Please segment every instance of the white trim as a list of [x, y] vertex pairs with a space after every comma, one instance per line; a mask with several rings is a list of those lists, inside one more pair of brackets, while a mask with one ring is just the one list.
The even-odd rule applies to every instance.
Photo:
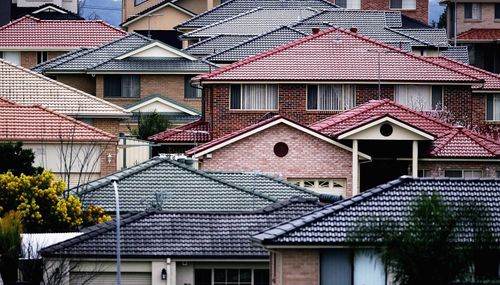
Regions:
[[198, 60], [198, 59], [185, 53], [178, 50], [165, 44], [156, 41], [149, 44], [138, 49], [132, 51], [120, 56], [119, 56], [114, 59], [121, 60], [130, 57], [136, 54], [140, 53], [153, 47], [158, 47], [172, 53], [184, 58], [194, 61]]
[[[253, 135], [269, 128], [279, 124], [284, 124], [298, 130], [308, 134], [326, 142], [336, 146], [347, 151], [352, 152], [352, 148], [346, 146], [323, 135], [319, 134], [314, 131], [283, 118], [281, 118], [276, 120], [250, 131], [244, 133], [226, 141], [220, 143], [207, 149], [197, 153], [193, 155], [193, 158], [198, 158], [204, 155], [226, 146], [234, 143], [245, 138]], [[359, 153], [359, 156], [367, 160], [371, 160], [371, 157], [363, 153]]]
[[60, 9], [56, 6], [49, 5], [49, 6], [39, 9], [31, 13], [32, 14], [36, 14], [47, 10], [50, 9], [54, 10], [63, 14], [69, 14], [65, 11]]
[[338, 139], [349, 139], [349, 136], [353, 135], [375, 126], [379, 124], [381, 124], [385, 122], [389, 122], [400, 127], [418, 135], [428, 140], [435, 140], [434, 136], [430, 135], [411, 126], [394, 119], [386, 115], [386, 116], [367, 124], [361, 126], [338, 136]]
[[170, 6], [175, 9], [180, 11], [192, 17], [196, 16], [197, 15], [185, 9], [170, 2], [168, 2], [163, 5], [152, 10], [145, 14], [139, 16], [129, 21], [127, 21], [121, 24], [122, 27], [125, 27], [132, 23], [133, 23], [143, 18], [148, 15], [166, 7], [166, 6]]
[[178, 110], [188, 114], [191, 115], [199, 115], [199, 114], [183, 107], [158, 97], [156, 97], [148, 100], [132, 107], [131, 108], [127, 108], [126, 111], [131, 112], [140, 108], [148, 105], [152, 103], [158, 102]]
[[[378, 81], [376, 79], [369, 81], [304, 81], [297, 81], [291, 80], [287, 81], [279, 80], [281, 81], [263, 80], [245, 80], [225, 81], [221, 80], [221, 81], [209, 79], [201, 79], [201, 85], [208, 84], [349, 84], [368, 85], [372, 85]], [[481, 82], [440, 82], [418, 81], [382, 81], [381, 84], [384, 85], [443, 85], [460, 85], [471, 86], [483, 83]], [[200, 84], [200, 79], [195, 82]]]

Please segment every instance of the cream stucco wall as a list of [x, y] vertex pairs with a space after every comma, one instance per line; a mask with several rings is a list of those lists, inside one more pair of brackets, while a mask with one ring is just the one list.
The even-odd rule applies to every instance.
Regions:
[[174, 27], [183, 22], [191, 18], [191, 16], [177, 9], [170, 6], [165, 7], [153, 13], [159, 16], [144, 17], [133, 22], [128, 25], [127, 29], [129, 32], [137, 30], [174, 30]]

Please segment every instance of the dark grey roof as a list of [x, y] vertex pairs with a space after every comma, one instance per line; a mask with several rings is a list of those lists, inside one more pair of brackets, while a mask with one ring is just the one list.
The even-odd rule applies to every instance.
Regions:
[[85, 54], [88, 52], [89, 48], [81, 48], [68, 52], [56, 57], [36, 65], [31, 70], [40, 73], [44, 71], [44, 70], [48, 70], [58, 65], [59, 64], [70, 60]]
[[142, 72], [144, 71], [162, 73], [204, 73], [217, 66], [203, 60], [175, 59], [155, 59], [127, 58], [120, 60], [116, 60], [115, 58], [155, 42], [155, 41], [144, 36], [135, 33], [131, 33], [123, 37], [93, 49], [79, 50], [59, 57], [42, 64], [36, 66], [34, 70], [48, 74], [53, 73], [86, 73], [109, 72], [115, 73], [126, 72]]
[[148, 161], [70, 190], [80, 196], [84, 206], [95, 205], [101, 206], [108, 211], [114, 211], [115, 201], [112, 182], [114, 178], [118, 179], [120, 198], [120, 207], [123, 212], [139, 211], [150, 208], [154, 205], [160, 206], [164, 210], [199, 210], [208, 211], [231, 210], [254, 210], [270, 204], [284, 197], [288, 198], [294, 196], [317, 197], [306, 190], [301, 188], [293, 187], [284, 188], [281, 181], [275, 181], [277, 193], [272, 193], [272, 188], [268, 183], [264, 189], [250, 189], [245, 187], [245, 181], [228, 181], [165, 158], [156, 157]]
[[[268, 258], [268, 252], [260, 247], [252, 245], [250, 236], [265, 228], [300, 215], [317, 208], [319, 204], [316, 199], [292, 198], [252, 212], [146, 212], [123, 218], [121, 222], [121, 253], [124, 258], [178, 257], [203, 258]], [[108, 257], [113, 258], [115, 254], [115, 229], [116, 225], [115, 220], [89, 228], [83, 235], [46, 248], [42, 252], [43, 256], [72, 257]]]
[[212, 54], [217, 53], [238, 44], [247, 40], [248, 39], [253, 37], [253, 35], [218, 35], [211, 37], [204, 40], [196, 43], [182, 50], [196, 56], [204, 56]]
[[428, 44], [434, 46], [445, 47], [449, 46], [448, 41], [447, 32], [446, 34], [446, 29], [439, 29], [431, 28], [425, 29], [419, 28], [421, 29], [396, 29], [397, 31], [402, 33], [405, 35], [415, 38]]
[[402, 24], [401, 28], [406, 29], [425, 29], [432, 28], [432, 27], [425, 23], [419, 21], [410, 17], [403, 15], [401, 15], [401, 20]]
[[327, 9], [336, 7], [334, 4], [327, 0], [228, 0], [210, 10], [200, 14], [177, 26], [178, 29], [188, 29], [204, 27], [251, 10], [258, 7], [267, 8], [294, 9], [300, 8]]
[[259, 54], [266, 51], [298, 39], [305, 37], [307, 34], [286, 26], [284, 27], [280, 27], [274, 30], [252, 38], [242, 43], [236, 45], [213, 55], [207, 57], [206, 59], [215, 62], [235, 62], [253, 55]]
[[279, 200], [286, 199], [295, 196], [310, 198], [319, 197], [319, 194], [305, 188], [296, 186], [274, 177], [260, 173], [225, 172], [207, 172], [209, 175], [250, 190], [255, 190], [259, 192], [276, 198]]
[[[423, 193], [438, 193], [444, 201], [453, 206], [462, 199], [469, 199], [483, 206], [491, 215], [496, 236], [500, 238], [500, 183], [500, 179], [490, 178], [476, 179], [424, 178], [413, 178], [404, 176], [399, 179], [369, 190], [353, 197], [314, 211], [303, 216], [270, 228], [252, 238], [257, 242], [272, 245], [337, 245], [349, 243], [348, 237], [355, 227], [375, 216], [381, 219], [391, 218], [403, 226], [408, 216], [411, 203]], [[464, 235], [459, 234], [459, 238], [463, 241]]]
[[258, 35], [269, 31], [281, 26], [295, 23], [317, 13], [317, 11], [309, 8], [284, 8], [280, 9], [262, 8], [256, 8], [238, 15], [195, 30], [182, 35], [181, 38], [206, 38], [221, 34], [240, 35]]
[[469, 58], [468, 47], [466, 46], [454, 46], [456, 47], [450, 46], [447, 50], [443, 50], [441, 51], [441, 55], [458, 61], [467, 64], [469, 64]]

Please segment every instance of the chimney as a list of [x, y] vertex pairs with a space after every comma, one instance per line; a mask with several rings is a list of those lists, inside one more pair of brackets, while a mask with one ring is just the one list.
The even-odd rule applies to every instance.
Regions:
[[312, 28], [312, 34], [318, 34], [320, 32], [320, 28], [314, 27], [316, 28]]
[[353, 33], [357, 33], [358, 32], [358, 28], [357, 28], [353, 26], [353, 27], [350, 28], [350, 31]]

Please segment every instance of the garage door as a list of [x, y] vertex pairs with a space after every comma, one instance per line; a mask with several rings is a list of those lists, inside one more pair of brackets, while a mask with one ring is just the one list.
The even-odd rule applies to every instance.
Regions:
[[[116, 273], [70, 273], [70, 285], [80, 285], [84, 284], [89, 285], [116, 285]], [[122, 273], [122, 285], [152, 285], [151, 273]]]

